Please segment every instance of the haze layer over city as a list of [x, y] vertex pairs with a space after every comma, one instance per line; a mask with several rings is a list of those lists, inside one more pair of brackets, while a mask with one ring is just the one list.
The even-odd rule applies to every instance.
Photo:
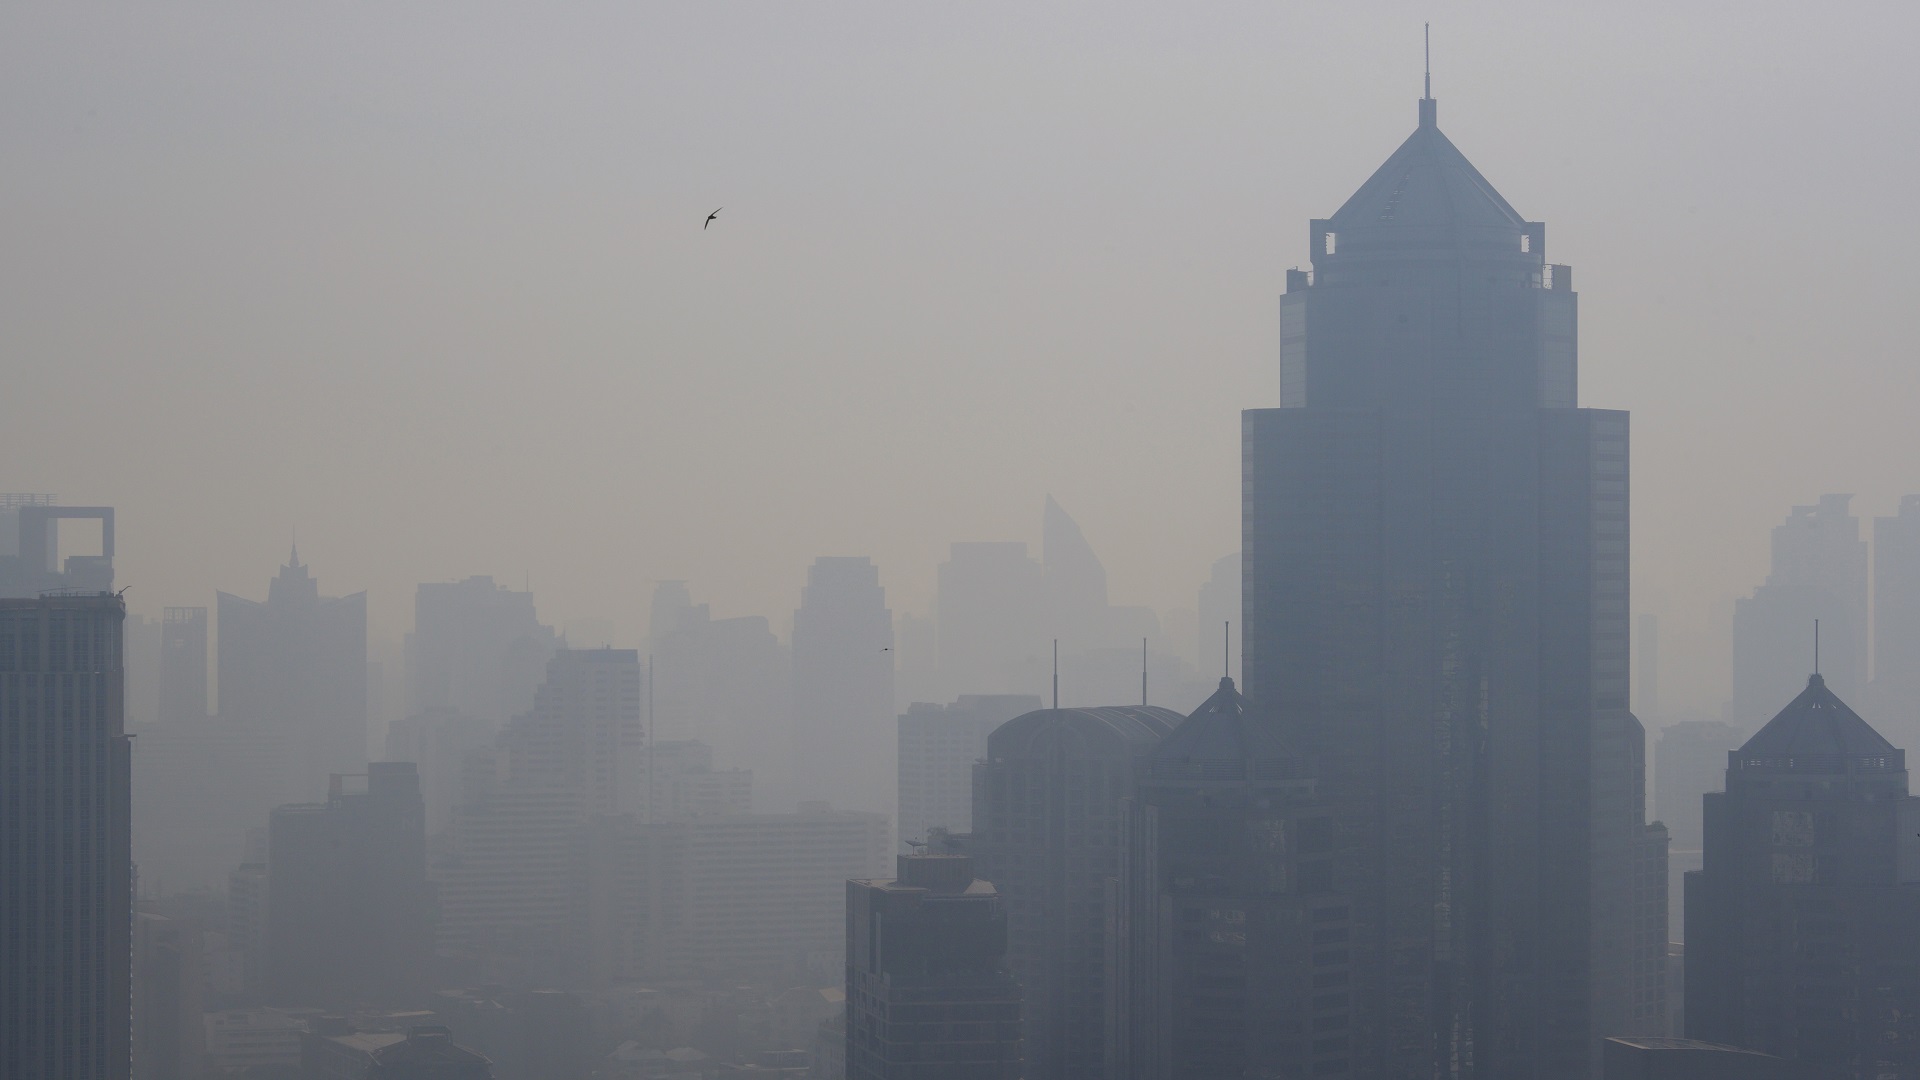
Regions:
[[1911, 8], [1879, 3], [1828, 16], [1781, 5], [1162, 6], [330, 5], [295, 9], [189, 2], [149, 10], [30, 4], [0, 12], [0, 324], [8, 329], [0, 434], [0, 1074], [119, 1080], [711, 1080], [1198, 1080], [1351, 1075], [1369, 1080], [1920, 1080], [1920, 810], [1903, 753], [1920, 739], [1920, 475], [1905, 298], [1916, 290]]

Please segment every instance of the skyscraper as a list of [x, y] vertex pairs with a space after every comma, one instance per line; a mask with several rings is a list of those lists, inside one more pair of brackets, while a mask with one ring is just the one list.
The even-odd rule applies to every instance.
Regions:
[[537, 620], [532, 594], [497, 585], [491, 577], [476, 576], [458, 582], [422, 583], [416, 589], [414, 632], [407, 639], [408, 713], [412, 714], [431, 709], [452, 709], [496, 728], [529, 708], [555, 646], [554, 631]]
[[261, 603], [223, 592], [218, 593], [218, 707], [223, 718], [276, 730], [283, 737], [291, 768], [280, 802], [312, 801], [325, 795], [330, 774], [362, 774], [366, 763], [367, 705], [366, 593], [327, 599], [295, 551], [269, 587], [268, 599]]
[[1020, 1020], [1021, 987], [1006, 969], [1007, 919], [993, 884], [973, 877], [972, 860], [960, 855], [901, 855], [891, 880], [848, 880], [846, 887], [846, 1080], [1017, 1080], [1021, 1075]]
[[1023, 662], [1038, 659], [1045, 654], [1044, 572], [1040, 563], [1030, 557], [1024, 542], [958, 542], [951, 545], [949, 559], [938, 567], [936, 610], [939, 666], [945, 685], [957, 691], [980, 693], [1031, 692], [1038, 687], [1019, 685], [1015, 669]]
[[607, 815], [640, 811], [643, 803], [647, 750], [642, 708], [642, 673], [637, 650], [591, 649], [562, 649], [548, 661], [546, 679], [536, 691], [531, 711], [514, 719], [501, 734], [498, 745], [508, 754], [508, 769], [514, 780], [572, 788], [584, 795], [586, 813]]
[[208, 609], [204, 607], [165, 607], [162, 618], [159, 666], [159, 722], [180, 723], [204, 719], [208, 714], [208, 666], [209, 656]]
[[1871, 704], [1892, 738], [1901, 745], [1913, 745], [1920, 737], [1920, 721], [1910, 718], [1910, 706], [1920, 699], [1920, 495], [1903, 496], [1896, 516], [1875, 517], [1873, 541], [1873, 663]]
[[941, 828], [953, 833], [969, 833], [972, 828], [972, 766], [986, 755], [989, 733], [1015, 716], [1041, 708], [1040, 698], [1030, 695], [961, 695], [954, 703], [943, 705], [915, 701], [898, 720], [898, 836], [902, 844], [927, 840], [931, 829]]
[[652, 652], [654, 735], [665, 741], [699, 740], [712, 747], [718, 767], [750, 769], [755, 775], [755, 803], [765, 809], [791, 809], [796, 800], [791, 724], [793, 682], [788, 654], [763, 616], [712, 619], [708, 604], [692, 605], [682, 582], [662, 582], [656, 589], [653, 608]]
[[1070, 647], [1083, 650], [1104, 646], [1108, 600], [1106, 571], [1080, 528], [1051, 495], [1046, 496], [1042, 524], [1042, 563], [1048, 635], [1066, 640]]
[[821, 557], [809, 569], [800, 607], [795, 613], [792, 643], [794, 691], [793, 760], [798, 793], [802, 799], [829, 800], [850, 809], [887, 813], [893, 809], [896, 761], [893, 692], [893, 623], [875, 565], [866, 557]]
[[129, 1074], [132, 885], [129, 741], [124, 734], [121, 626], [125, 604], [112, 594], [0, 600], [0, 1076], [124, 1080]]
[[1731, 717], [1761, 717], [1795, 692], [1798, 671], [1806, 670], [1814, 656], [1814, 620], [1820, 620], [1819, 669], [1840, 694], [1858, 694], [1866, 688], [1868, 617], [1868, 545], [1860, 535], [1859, 521], [1848, 508], [1852, 495], [1824, 494], [1816, 505], [1795, 506], [1786, 521], [1771, 531], [1771, 571], [1752, 596], [1735, 600], [1732, 651], [1733, 677]]
[[369, 764], [363, 790], [347, 790], [344, 777], [335, 775], [326, 804], [291, 804], [275, 808], [270, 818], [267, 865], [267, 902], [264, 972], [269, 999], [276, 1004], [341, 1006], [366, 1001], [402, 1004], [427, 988], [421, 984], [432, 956], [432, 910], [426, 874], [425, 821], [418, 774], [412, 762]]
[[1920, 806], [1909, 794], [1905, 756], [1839, 698], [1816, 673], [1797, 697], [1727, 759], [1725, 790], [1704, 796], [1705, 868], [1686, 875], [1686, 1036], [1794, 1058], [1822, 1077], [1872, 1078], [1920, 1076]]
[[1108, 961], [1106, 933], [1108, 882], [1120, 872], [1121, 819], [1143, 761], [1183, 717], [1162, 707], [1127, 706], [1034, 711], [1012, 719], [989, 735], [986, 758], [974, 769], [973, 836], [967, 845], [982, 877], [993, 882], [1003, 898], [1009, 922], [1009, 963], [1024, 988], [1026, 1076], [1029, 1080], [1105, 1080]]
[[1298, 740], [1338, 821], [1335, 887], [1354, 898], [1355, 1074], [1383, 1078], [1592, 1076], [1602, 1036], [1659, 1027], [1662, 951], [1653, 948], [1648, 874], [1664, 854], [1664, 835], [1643, 820], [1643, 729], [1628, 710], [1628, 416], [1576, 407], [1576, 301], [1569, 268], [1545, 263], [1545, 225], [1524, 220], [1438, 129], [1435, 101], [1422, 98], [1416, 130], [1331, 218], [1310, 223], [1311, 271], [1289, 270], [1281, 310], [1280, 408], [1247, 411], [1243, 425], [1245, 689]]

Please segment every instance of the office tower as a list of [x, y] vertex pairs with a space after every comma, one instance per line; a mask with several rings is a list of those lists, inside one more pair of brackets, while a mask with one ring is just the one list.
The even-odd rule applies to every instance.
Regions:
[[321, 1020], [319, 1030], [301, 1034], [300, 1074], [304, 1080], [491, 1080], [494, 1075], [492, 1062], [483, 1054], [455, 1043], [447, 1027], [436, 1025], [413, 1026], [402, 1032], [354, 1032], [341, 1017]]
[[1199, 591], [1197, 644], [1200, 675], [1210, 678], [1220, 675], [1235, 677], [1241, 660], [1238, 642], [1244, 632], [1241, 618], [1242, 596], [1242, 555], [1236, 552], [1216, 560], [1212, 566], [1209, 579]]
[[546, 678], [536, 692], [531, 711], [511, 721], [498, 740], [508, 759], [508, 770], [516, 781], [573, 789], [584, 795], [587, 814], [614, 814], [640, 811], [646, 768], [646, 736], [642, 707], [642, 673], [637, 650], [562, 649], [548, 662]]
[[130, 727], [138, 748], [132, 763], [134, 810], [134, 851], [143, 887], [162, 893], [220, 889], [249, 830], [260, 826], [274, 807], [286, 801], [292, 773], [285, 731], [253, 722], [218, 716]]
[[1660, 1037], [1609, 1037], [1604, 1043], [1602, 1080], [1806, 1080], [1806, 1074], [1792, 1062], [1755, 1051], [1694, 1040]]
[[163, 610], [160, 647], [158, 720], [165, 725], [204, 719], [208, 714], [208, 664], [209, 658], [208, 609], [204, 607], [167, 607]]
[[1663, 840], [1643, 820], [1643, 730], [1629, 711], [1628, 416], [1576, 407], [1576, 301], [1569, 268], [1545, 263], [1545, 225], [1524, 220], [1441, 132], [1428, 96], [1414, 132], [1331, 218], [1310, 223], [1311, 271], [1289, 270], [1281, 307], [1280, 408], [1247, 411], [1243, 425], [1244, 687], [1299, 742], [1338, 821], [1336, 887], [1354, 898], [1355, 1074], [1373, 1077], [1591, 1077], [1602, 1037], [1658, 1027], [1661, 956], [1630, 945], [1652, 935], [1643, 886]]
[[1633, 687], [1635, 713], [1644, 721], [1659, 714], [1659, 617], [1650, 613], [1642, 613], [1637, 620], [1635, 648], [1636, 654], [1636, 668]]
[[684, 584], [666, 581], [656, 588], [652, 648], [654, 736], [666, 741], [699, 740], [712, 747], [721, 767], [752, 770], [756, 780], [755, 796], [761, 807], [789, 809], [794, 805], [795, 782], [790, 723], [793, 682], [787, 654], [763, 616], [712, 619], [708, 605], [687, 603]]
[[1728, 759], [1724, 790], [1704, 796], [1704, 868], [1686, 876], [1685, 1020], [1687, 1037], [1738, 1046], [1797, 1060], [1825, 1077], [1869, 1078], [1920, 1074], [1920, 805], [1909, 793], [1905, 756], [1848, 706], [1815, 674], [1803, 691]]
[[1017, 685], [1019, 666], [1047, 655], [1044, 613], [1044, 572], [1040, 563], [1030, 558], [1022, 542], [965, 542], [951, 544], [949, 559], [938, 567], [936, 611], [939, 665], [946, 684], [962, 691], [1002, 693], [1038, 688]]
[[1868, 546], [1849, 507], [1851, 495], [1823, 495], [1816, 505], [1796, 506], [1786, 521], [1771, 531], [1771, 572], [1751, 597], [1736, 599], [1733, 620], [1733, 690], [1730, 717], [1761, 717], [1796, 691], [1796, 675], [1813, 661], [1815, 619], [1820, 623], [1818, 668], [1840, 694], [1856, 694], [1866, 689], [1868, 614]]
[[1108, 597], [1106, 571], [1078, 526], [1050, 494], [1045, 499], [1042, 527], [1042, 562], [1047, 636], [1060, 638], [1081, 649], [1102, 646]]
[[269, 587], [268, 599], [261, 603], [223, 592], [217, 594], [218, 636], [218, 707], [223, 718], [276, 731], [284, 738], [291, 771], [279, 802], [311, 801], [325, 794], [330, 774], [362, 774], [366, 762], [367, 708], [366, 593], [339, 598], [323, 598], [307, 567], [299, 562], [296, 549]]
[[1021, 1076], [1021, 988], [1006, 968], [1007, 918], [993, 884], [974, 878], [971, 858], [958, 855], [900, 855], [892, 880], [850, 880], [846, 883], [845, 990], [847, 1007], [845, 1076], [851, 1080], [1015, 1080]]
[[432, 838], [448, 828], [462, 796], [462, 781], [469, 755], [492, 746], [498, 724], [448, 708], [432, 708], [409, 715], [389, 725], [383, 759], [392, 762], [412, 762], [418, 767], [426, 813], [426, 833]]
[[1873, 693], [1870, 701], [1892, 739], [1901, 745], [1913, 745], [1920, 737], [1920, 721], [1910, 717], [1910, 704], [1920, 699], [1920, 495], [1903, 496], [1896, 515], [1875, 518], [1873, 548]]
[[1745, 740], [1745, 731], [1722, 721], [1685, 721], [1669, 726], [1660, 732], [1654, 766], [1655, 786], [1653, 816], [1667, 827], [1671, 841], [1668, 901], [1670, 926], [1674, 940], [1684, 939], [1684, 873], [1701, 868], [1703, 838], [1701, 808], [1704, 793], [1720, 790], [1728, 754]]
[[446, 849], [437, 853], [430, 870], [438, 898], [437, 949], [442, 953], [537, 983], [558, 981], [580, 959], [570, 953], [583, 856], [586, 792], [577, 786], [520, 781], [506, 776], [476, 784], [455, 812]]
[[897, 614], [894, 651], [896, 656], [896, 707], [903, 710], [915, 702], [938, 700], [949, 695], [943, 684], [938, 665], [937, 638], [937, 621], [933, 615], [918, 615], [903, 612]]
[[986, 756], [988, 737], [993, 730], [1014, 717], [1041, 708], [1040, 698], [1030, 695], [963, 695], [947, 706], [916, 701], [898, 720], [898, 837], [902, 844], [926, 841], [933, 829], [944, 829], [955, 835], [972, 832], [972, 766]]
[[1035, 711], [1012, 719], [990, 733], [986, 757], [974, 769], [973, 838], [966, 844], [981, 875], [997, 885], [1009, 920], [1009, 963], [1025, 990], [1025, 1047], [1027, 1080], [1104, 1080], [1108, 1075], [1105, 1059], [1107, 881], [1119, 874], [1121, 819], [1142, 762], [1183, 717], [1160, 707], [1129, 706]]
[[649, 796], [644, 821], [662, 821], [719, 814], [742, 814], [751, 812], [753, 774], [748, 770], [715, 768], [712, 748], [696, 740], [656, 742], [647, 767], [653, 794]]
[[203, 990], [208, 980], [200, 924], [141, 911], [134, 917], [131, 998], [132, 1036], [132, 1080], [199, 1080], [203, 1075], [204, 1042]]
[[264, 970], [269, 1000], [277, 1004], [341, 1005], [365, 1001], [404, 1005], [425, 988], [419, 984], [432, 957], [432, 900], [427, 881], [424, 814], [417, 771], [412, 763], [369, 764], [363, 791], [346, 788], [347, 777], [336, 776], [326, 804], [290, 804], [274, 809], [269, 822], [267, 907]]
[[1114, 952], [1108, 991], [1108, 1078], [1171, 1080], [1177, 1077], [1327, 1076], [1351, 1074], [1350, 940], [1352, 908], [1334, 886], [1334, 820], [1318, 801], [1302, 760], [1284, 743], [1270, 720], [1251, 711], [1230, 680], [1222, 677], [1217, 691], [1155, 748], [1125, 815], [1110, 934]]
[[457, 582], [419, 584], [416, 591], [414, 631], [407, 638], [406, 672], [409, 714], [436, 709], [452, 709], [490, 724], [493, 729], [529, 709], [556, 645], [553, 629], [538, 622], [531, 593], [498, 586], [491, 577], [477, 576]]
[[893, 627], [876, 567], [865, 557], [821, 557], [812, 564], [793, 626], [793, 764], [800, 798], [830, 801], [851, 809], [884, 812], [893, 810], [896, 760], [893, 700]]
[[123, 733], [121, 626], [126, 611], [118, 596], [99, 594], [0, 600], [0, 1076], [124, 1080], [129, 1075], [130, 977], [132, 902], [129, 741]]
[[[0, 493], [0, 597], [33, 597], [47, 592], [70, 590], [85, 594], [112, 591], [115, 544], [114, 510], [109, 507], [81, 507], [59, 506], [54, 495]], [[64, 520], [97, 521], [100, 553], [96, 555], [69, 555], [63, 560], [59, 558], [58, 523]]]
[[161, 620], [130, 613], [122, 629], [126, 716], [129, 729], [138, 723], [153, 723], [160, 715], [160, 692], [163, 625]]

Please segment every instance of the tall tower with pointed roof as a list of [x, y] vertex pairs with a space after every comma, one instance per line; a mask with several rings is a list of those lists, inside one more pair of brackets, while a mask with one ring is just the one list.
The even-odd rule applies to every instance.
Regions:
[[1644, 730], [1628, 710], [1628, 415], [1577, 407], [1576, 301], [1569, 268], [1546, 262], [1545, 226], [1519, 214], [1440, 129], [1432, 96], [1419, 101], [1417, 128], [1331, 217], [1310, 222], [1311, 270], [1289, 270], [1281, 306], [1280, 406], [1243, 415], [1244, 671], [1247, 696], [1271, 710], [1307, 756], [1338, 823], [1335, 887], [1356, 899], [1351, 1003], [1360, 1075], [1385, 1078], [1593, 1076], [1603, 1036], [1661, 1033], [1665, 833], [1643, 820]]
[[1920, 1077], [1920, 826], [1920, 800], [1909, 794], [1905, 756], [1840, 699], [1816, 673], [1802, 692], [1728, 759], [1725, 790], [1703, 796], [1703, 869], [1686, 874], [1686, 1036], [1735, 1045], [1800, 1060], [1822, 1077]]

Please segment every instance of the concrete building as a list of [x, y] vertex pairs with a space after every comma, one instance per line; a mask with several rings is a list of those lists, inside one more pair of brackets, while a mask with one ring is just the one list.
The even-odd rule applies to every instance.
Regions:
[[587, 819], [585, 791], [574, 787], [502, 779], [482, 785], [456, 812], [445, 851], [437, 853], [430, 870], [439, 901], [438, 948], [443, 954], [467, 959], [493, 975], [525, 974], [531, 982], [553, 982], [578, 959], [566, 954], [574, 919], [574, 898], [580, 890], [583, 828]]
[[1006, 967], [1007, 919], [993, 884], [973, 878], [972, 859], [955, 855], [901, 855], [893, 878], [846, 882], [846, 1032], [844, 1069], [847, 1080], [1017, 1080], [1021, 1075], [1021, 988]]
[[972, 774], [974, 764], [986, 756], [989, 733], [1013, 717], [1041, 708], [1041, 699], [1032, 695], [961, 695], [955, 702], [943, 705], [915, 701], [898, 720], [898, 791], [897, 834], [901, 844], [923, 842], [936, 827], [958, 835], [972, 831]]
[[1118, 876], [1125, 800], [1134, 793], [1138, 771], [1155, 746], [1185, 718], [1163, 708], [1131, 706], [1036, 711], [1010, 720], [989, 735], [987, 755], [974, 769], [973, 834], [966, 847], [982, 876], [995, 883], [1008, 914], [1010, 966], [1025, 989], [1025, 1053], [1027, 1080], [1105, 1080], [1108, 962], [1106, 935], [1108, 880]]
[[1440, 130], [1433, 98], [1420, 100], [1416, 130], [1331, 218], [1310, 222], [1311, 270], [1288, 270], [1280, 310], [1280, 406], [1243, 415], [1244, 688], [1298, 741], [1338, 822], [1335, 887], [1354, 898], [1355, 1075], [1590, 1078], [1598, 1072], [1602, 1036], [1659, 1031], [1663, 949], [1644, 947], [1666, 909], [1646, 902], [1652, 865], [1664, 859], [1664, 837], [1644, 820], [1644, 731], [1629, 710], [1628, 416], [1577, 406], [1576, 303], [1570, 268], [1545, 262], [1545, 224], [1524, 220]]
[[546, 678], [536, 692], [531, 711], [511, 721], [498, 739], [514, 781], [576, 789], [584, 795], [587, 814], [616, 814], [640, 811], [646, 768], [646, 733], [642, 712], [642, 669], [637, 650], [562, 649], [548, 661]]
[[268, 599], [262, 603], [223, 592], [217, 594], [218, 636], [218, 709], [228, 721], [272, 729], [284, 742], [290, 770], [277, 802], [309, 802], [326, 796], [329, 775], [364, 773], [367, 758], [368, 690], [365, 592], [341, 598], [323, 598], [307, 567], [299, 562], [296, 548], [269, 588]]
[[854, 809], [889, 814], [894, 810], [896, 757], [893, 702], [894, 680], [892, 617], [874, 564], [866, 557], [821, 557], [812, 564], [793, 626], [793, 716], [792, 767], [797, 797], [803, 800], [827, 800]]
[[1797, 691], [1798, 673], [1814, 662], [1814, 620], [1820, 620], [1819, 668], [1838, 693], [1856, 696], [1866, 691], [1868, 670], [1868, 543], [1860, 536], [1860, 524], [1849, 508], [1851, 494], [1824, 494], [1816, 505], [1795, 506], [1787, 520], [1771, 531], [1771, 571], [1752, 596], [1736, 600], [1733, 621], [1733, 690], [1729, 718], [1760, 717]]
[[349, 790], [345, 782], [362, 778], [336, 776], [326, 804], [288, 804], [271, 814], [267, 863], [267, 907], [264, 972], [269, 1001], [338, 1007], [357, 1003], [404, 1004], [420, 996], [433, 954], [432, 896], [427, 882], [424, 813], [417, 771], [411, 763], [369, 764], [363, 790]]
[[0, 1076], [57, 1076], [79, 1080], [126, 1080], [130, 1065], [130, 985], [132, 898], [130, 747], [124, 732], [121, 630], [125, 604], [111, 593], [0, 600]]
[[1822, 1078], [1920, 1077], [1920, 800], [1910, 795], [1904, 752], [1895, 748], [1837, 696], [1816, 673], [1803, 691], [1728, 759], [1725, 790], [1704, 796], [1704, 868], [1686, 876], [1685, 1036], [1769, 1053], [1814, 1067]]
[[1334, 886], [1334, 820], [1318, 799], [1302, 759], [1284, 743], [1271, 720], [1251, 710], [1230, 679], [1222, 678], [1218, 691], [1156, 747], [1127, 811], [1109, 931], [1111, 947], [1107, 1075], [1114, 1080], [1171, 1080], [1175, 1078], [1351, 1075], [1353, 1052], [1350, 989], [1352, 905]]
[[[112, 591], [115, 544], [114, 510], [109, 507], [59, 506], [56, 495], [0, 492], [0, 597], [31, 598], [45, 593], [70, 590], [84, 595]], [[98, 554], [75, 554], [59, 559], [58, 525], [62, 520], [95, 521], [100, 538]]]
[[142, 912], [134, 917], [131, 996], [132, 1036], [132, 1080], [201, 1080], [204, 1064], [203, 999], [209, 976], [205, 963], [202, 927], [195, 922]]
[[204, 607], [165, 607], [161, 624], [158, 676], [158, 723], [169, 724], [203, 721], [209, 713], [209, 635], [208, 609]]
[[493, 731], [530, 708], [556, 646], [554, 630], [538, 621], [531, 592], [510, 590], [484, 575], [453, 582], [422, 583], [416, 588], [414, 629], [406, 641], [407, 714], [449, 709], [479, 721]]

